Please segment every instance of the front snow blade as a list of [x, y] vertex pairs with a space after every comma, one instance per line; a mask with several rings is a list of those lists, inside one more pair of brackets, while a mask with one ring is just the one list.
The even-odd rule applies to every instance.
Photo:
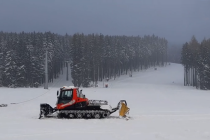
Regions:
[[39, 119], [40, 119], [49, 115], [55, 112], [56, 110], [57, 109], [53, 108], [48, 104], [44, 103], [45, 104], [40, 104], [40, 110]]

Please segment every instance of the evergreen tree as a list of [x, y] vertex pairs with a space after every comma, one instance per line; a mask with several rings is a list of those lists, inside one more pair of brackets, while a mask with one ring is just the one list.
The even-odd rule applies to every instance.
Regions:
[[204, 89], [202, 90], [210, 89], [209, 82], [210, 84], [210, 45], [209, 40], [204, 39], [201, 43], [200, 45], [194, 36], [193, 36], [190, 42], [183, 45], [182, 52], [182, 57], [181, 59], [184, 66], [185, 75], [184, 76], [184, 85], [189, 85], [194, 86], [197, 88]]
[[17, 81], [18, 79], [17, 80], [18, 73], [17, 58], [16, 52], [13, 50], [9, 51], [6, 54], [5, 63], [3, 71], [3, 77], [2, 75], [3, 80], [3, 84], [4, 86], [13, 87], [17, 87], [18, 85]]

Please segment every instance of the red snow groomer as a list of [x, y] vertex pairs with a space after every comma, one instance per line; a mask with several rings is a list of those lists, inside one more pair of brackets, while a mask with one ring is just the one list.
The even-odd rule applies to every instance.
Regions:
[[57, 113], [57, 117], [60, 118], [88, 118], [96, 118], [96, 119], [109, 117], [110, 115], [118, 110], [119, 110], [119, 116], [120, 116], [124, 118], [128, 117], [126, 116], [129, 112], [130, 109], [127, 106], [127, 104], [125, 100], [120, 100], [120, 101], [117, 106], [118, 107], [113, 108], [109, 105], [107, 101], [103, 100], [89, 100], [82, 94], [82, 90], [81, 89], [80, 91], [78, 87], [68, 86], [70, 87], [65, 86], [61, 88], [60, 87], [60, 91], [57, 91], [57, 100], [56, 107], [52, 108], [49, 104], [45, 103], [40, 104], [40, 112], [39, 119], [43, 118], [44, 117], [52, 116], [52, 114]]

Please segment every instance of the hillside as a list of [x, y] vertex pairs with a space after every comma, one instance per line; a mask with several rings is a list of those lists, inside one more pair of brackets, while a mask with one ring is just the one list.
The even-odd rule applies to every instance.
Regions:
[[156, 71], [152, 68], [138, 72], [134, 72], [131, 78], [127, 75], [126, 75], [112, 79], [108, 82], [109, 86], [107, 89], [103, 87], [103, 82], [99, 82], [99, 87], [83, 88], [83, 93], [90, 99], [100, 99], [107, 100], [112, 107], [116, 106], [120, 99], [125, 99], [126, 100], [130, 109], [130, 114], [131, 119], [127, 121], [118, 118], [118, 112], [112, 114], [110, 118], [104, 119], [93, 119], [89, 120], [81, 119], [59, 119], [53, 118], [38, 120], [39, 108], [40, 103], [48, 103], [52, 106], [55, 106], [56, 100], [56, 91], [63, 85], [71, 85], [71, 80], [67, 81], [64, 73], [54, 83], [50, 84], [48, 90], [43, 89], [43, 87], [37, 88], [18, 88], [14, 89], [8, 88], [0, 88], [0, 103], [7, 103], [8, 107], [0, 107], [0, 139], [7, 140], [21, 140], [25, 139], [30, 140], [37, 140], [79, 139], [94, 140], [92, 139], [103, 140], [130, 140], [134, 139], [151, 140], [206, 140], [210, 139], [210, 96], [209, 91], [205, 91], [197, 90], [192, 87], [183, 87], [183, 66], [179, 64], [172, 64], [165, 67], [158, 67]]

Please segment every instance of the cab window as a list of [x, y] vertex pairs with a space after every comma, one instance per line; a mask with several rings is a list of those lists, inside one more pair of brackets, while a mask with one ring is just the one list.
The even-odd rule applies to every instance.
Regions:
[[66, 90], [65, 92], [65, 90], [61, 92], [61, 98], [72, 98], [73, 92], [73, 90]]
[[80, 97], [80, 93], [78, 88], [77, 91], [77, 97]]

